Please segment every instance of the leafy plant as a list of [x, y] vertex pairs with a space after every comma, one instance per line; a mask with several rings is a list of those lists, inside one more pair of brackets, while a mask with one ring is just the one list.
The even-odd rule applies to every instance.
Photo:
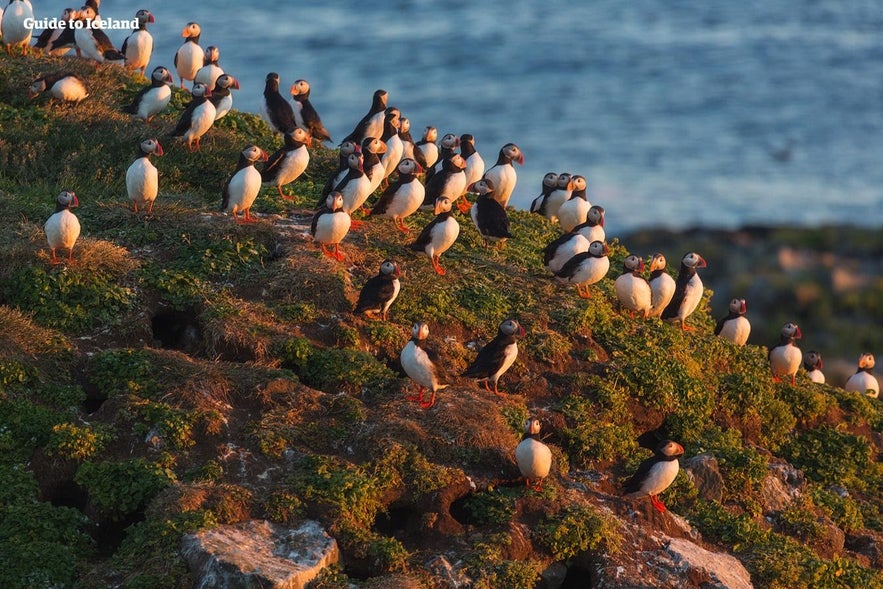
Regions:
[[76, 472], [75, 481], [87, 490], [91, 501], [99, 511], [111, 517], [120, 518], [142, 509], [156, 494], [176, 480], [174, 473], [162, 465], [140, 458], [119, 462], [83, 463]]

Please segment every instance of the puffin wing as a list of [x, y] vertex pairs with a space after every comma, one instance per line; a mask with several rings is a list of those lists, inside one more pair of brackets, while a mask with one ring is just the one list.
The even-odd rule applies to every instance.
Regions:
[[554, 240], [545, 247], [543, 254], [543, 260], [544, 266], [547, 266], [554, 257], [558, 248], [571, 238], [573, 234], [564, 234]]
[[421, 232], [417, 239], [409, 245], [409, 248], [415, 251], [424, 251], [426, 247], [431, 241], [431, 234], [433, 229], [439, 222], [439, 218], [438, 216], [430, 222]]
[[328, 208], [323, 206], [320, 210], [316, 211], [311, 221], [311, 225], [310, 232], [311, 236], [315, 237], [318, 222], [321, 216], [329, 212], [330, 212]]
[[637, 470], [628, 480], [623, 483], [623, 489], [626, 494], [639, 492], [641, 485], [653, 466], [657, 463], [656, 457], [654, 456], [643, 461], [639, 466]]
[[140, 90], [134, 97], [131, 103], [126, 108], [125, 106], [124, 112], [131, 114], [136, 114], [138, 111], [138, 107], [142, 99], [148, 91], [150, 91], [153, 87], [152, 85], [148, 85]]
[[233, 177], [232, 174], [226, 181], [223, 187], [222, 192], [222, 198], [221, 211], [225, 211], [230, 202], [230, 194], [229, 187]]
[[265, 164], [261, 171], [262, 181], [267, 182], [271, 181], [275, 178], [278, 168], [288, 152], [285, 148], [282, 148], [273, 153]]
[[483, 348], [479, 352], [477, 356], [462, 374], [465, 377], [486, 377], [492, 375], [502, 365], [506, 355], [505, 352], [507, 345], [504, 345], [500, 337], [497, 336]]
[[276, 128], [285, 133], [289, 133], [297, 127], [294, 115], [293, 109], [289, 103], [277, 93], [273, 93], [266, 97], [269, 108], [269, 113]]
[[480, 222], [479, 230], [482, 235], [486, 235], [491, 237], [506, 238], [511, 237], [509, 220], [505, 210], [497, 201], [491, 198], [483, 198], [478, 201], [478, 212], [477, 217]]
[[177, 125], [171, 134], [173, 136], [183, 136], [190, 127], [192, 120], [192, 115], [197, 105], [197, 100], [192, 100], [185, 108], [180, 117]]
[[312, 137], [324, 141], [331, 141], [330, 133], [325, 128], [320, 118], [318, 113], [307, 99], [302, 104], [301, 116], [307, 129], [311, 133]]
[[400, 178], [393, 183], [391, 183], [381, 195], [379, 199], [371, 210], [368, 216], [375, 215], [379, 215], [384, 214], [395, 197], [396, 193], [403, 184]]
[[588, 252], [583, 252], [578, 254], [577, 254], [565, 263], [556, 275], [556, 276], [564, 278], [571, 278], [581, 263], [591, 256]]
[[686, 295], [686, 284], [682, 279], [682, 275], [679, 275], [676, 281], [676, 287], [674, 295], [669, 304], [663, 311], [661, 315], [661, 319], [671, 319], [677, 317], [680, 307], [684, 300]]
[[722, 317], [716, 324], [714, 331], [714, 335], [719, 335], [721, 332], [725, 323], [729, 317], [729, 315]]

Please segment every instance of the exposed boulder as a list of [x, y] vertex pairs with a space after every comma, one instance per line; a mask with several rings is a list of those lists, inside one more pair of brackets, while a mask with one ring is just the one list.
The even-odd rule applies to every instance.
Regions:
[[703, 453], [688, 459], [684, 461], [684, 468], [690, 475], [699, 492], [699, 496], [703, 499], [711, 501], [720, 502], [723, 498], [725, 486], [723, 477], [720, 472], [717, 459], [712, 455], [707, 453]]
[[671, 538], [666, 547], [666, 551], [671, 557], [675, 565], [686, 573], [688, 577], [702, 571], [709, 576], [709, 580], [701, 585], [706, 589], [753, 589], [749, 574], [739, 560], [728, 554], [711, 552], [702, 548], [694, 543], [683, 539]]
[[803, 474], [796, 468], [784, 461], [770, 462], [768, 467], [769, 473], [762, 482], [760, 492], [760, 499], [765, 513], [776, 512], [785, 509], [792, 501], [801, 496], [805, 481]]
[[878, 569], [883, 568], [883, 534], [875, 533], [863, 533], [857, 534], [851, 534], [846, 537], [845, 545], [849, 550], [854, 552], [867, 558], [870, 566]]
[[262, 520], [253, 520], [232, 525], [223, 526], [184, 536], [181, 551], [197, 581], [196, 586], [202, 589], [248, 589], [254, 587], [278, 589], [302, 589], [328, 566], [338, 562], [339, 554], [337, 544], [316, 521], [307, 521], [296, 528], [285, 527]]

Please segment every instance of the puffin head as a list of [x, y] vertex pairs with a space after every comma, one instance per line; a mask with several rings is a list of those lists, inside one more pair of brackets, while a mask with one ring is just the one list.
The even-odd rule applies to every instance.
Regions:
[[471, 184], [467, 189], [470, 192], [475, 193], [481, 195], [486, 195], [494, 192], [495, 188], [492, 180], [488, 178], [483, 178]]
[[347, 165], [350, 169], [357, 170], [360, 172], [364, 172], [363, 163], [363, 158], [362, 154], [358, 151], [354, 151], [347, 156]]
[[450, 166], [452, 170], [457, 171], [461, 171], [466, 169], [466, 165], [465, 159], [459, 154], [455, 154], [446, 161]]
[[808, 371], [810, 370], [817, 369], [821, 370], [823, 367], [823, 362], [820, 353], [814, 350], [810, 350], [804, 354], [803, 361], [804, 366]]
[[[589, 210], [587, 214], [587, 222], [594, 226], [599, 226], [604, 227], [605, 223], [605, 210], [602, 206], [598, 205], [593, 205]], [[664, 257], [663, 260], [664, 263]]]
[[644, 260], [640, 257], [636, 255], [630, 255], [626, 257], [623, 263], [624, 271], [630, 273], [642, 273], [645, 267]]
[[201, 29], [198, 23], [194, 22], [190, 22], [185, 25], [182, 31], [182, 36], [186, 39], [195, 38], [201, 36]]
[[667, 264], [665, 256], [661, 253], [657, 253], [652, 256], [650, 267], [650, 272], [658, 270], [664, 270]]
[[575, 192], [585, 191], [587, 187], [587, 181], [585, 177], [581, 175], [572, 175], [572, 185], [571, 189]]
[[398, 129], [400, 126], [400, 119], [401, 113], [399, 109], [395, 107], [389, 107], [385, 109], [385, 121], [388, 121], [394, 127]]
[[290, 90], [292, 97], [297, 98], [303, 97], [305, 98], [309, 96], [310, 88], [309, 82], [303, 79], [298, 79], [291, 85]]
[[520, 324], [520, 323], [513, 319], [507, 319], [501, 323], [498, 330], [500, 334], [507, 336], [516, 336], [523, 337], [526, 333], [524, 329]]
[[333, 191], [326, 197], [325, 204], [326, 208], [330, 210], [335, 212], [343, 209], [343, 195], [338, 191]]
[[388, 92], [382, 89], [377, 89], [374, 93], [373, 100], [376, 104], [380, 105], [384, 108], [386, 108], [388, 97]]
[[544, 175], [542, 183], [545, 188], [553, 188], [557, 186], [558, 174], [553, 172], [549, 172]]
[[164, 155], [162, 147], [156, 138], [150, 138], [140, 142], [139, 147], [140, 151], [145, 154], [152, 155], [160, 156]]
[[573, 190], [572, 181], [572, 174], [565, 172], [558, 174], [557, 183], [557, 188], [560, 190]]
[[598, 258], [604, 257], [609, 254], [609, 248], [606, 243], [596, 240], [591, 243], [588, 251], [591, 256]]
[[400, 133], [406, 133], [410, 131], [410, 126], [411, 126], [409, 118], [403, 117], [400, 120], [400, 128], [399, 126]]
[[[218, 47], [213, 45], [207, 47], [205, 51], [205, 60], [210, 63], [216, 63], [219, 59], [220, 52]], [[277, 80], [278, 82], [278, 75]]]
[[299, 127], [298, 127], [288, 134], [294, 141], [298, 142], [310, 147], [312, 141], [310, 133]]
[[148, 23], [155, 23], [155, 17], [147, 9], [141, 9], [136, 12], [136, 17], [138, 21], [141, 25]]
[[747, 305], [745, 299], [735, 298], [730, 301], [728, 309], [729, 309], [729, 312], [741, 315], [747, 312]]
[[524, 427], [524, 433], [531, 436], [540, 434], [541, 429], [541, 423], [539, 419], [535, 417], [530, 417], [525, 420]]
[[475, 143], [475, 139], [473, 135], [471, 134], [464, 134], [460, 135], [460, 144], [467, 143], [474, 147]]
[[875, 364], [875, 360], [874, 356], [870, 353], [863, 353], [860, 357], [858, 362], [858, 366], [860, 370], [870, 370], [874, 368]]
[[160, 82], [169, 85], [175, 84], [173, 78], [170, 72], [166, 67], [162, 66], [158, 66], [153, 70], [151, 75], [151, 79], [156, 82]]
[[32, 99], [34, 98], [46, 90], [46, 83], [45, 78], [41, 77], [33, 81], [29, 87], [28, 92], [28, 98]]
[[381, 264], [380, 269], [380, 273], [385, 276], [391, 276], [396, 278], [400, 276], [400, 271], [397, 263], [390, 259], [385, 259]]
[[412, 330], [412, 338], [417, 341], [424, 340], [428, 337], [429, 333], [429, 329], [428, 325], [424, 322], [418, 322], [413, 325]]
[[77, 13], [80, 20], [90, 21], [94, 20], [97, 16], [97, 12], [95, 8], [91, 5], [87, 5], [82, 7]]
[[448, 149], [454, 149], [460, 147], [460, 138], [456, 134], [450, 133], [446, 133], [443, 137], [440, 143], [441, 147]]
[[202, 97], [206, 98], [210, 97], [212, 93], [207, 86], [201, 83], [195, 83], [192, 88], [191, 93], [194, 98], [198, 98]]
[[707, 266], [705, 259], [697, 253], [691, 252], [685, 255], [682, 260], [683, 265], [689, 268], [703, 268]]
[[233, 89], [238, 90], [240, 89], [240, 85], [237, 79], [230, 75], [225, 73], [218, 77], [215, 83], [216, 87], [224, 89]]
[[781, 329], [781, 333], [782, 337], [792, 339], [802, 339], [802, 333], [798, 325], [792, 322], [788, 322], [783, 325]]
[[340, 152], [342, 156], [347, 156], [358, 151], [358, 147], [356, 143], [350, 140], [346, 140], [341, 143], [340, 148]]
[[520, 165], [524, 165], [524, 157], [519, 147], [513, 143], [508, 143], [502, 147], [500, 153], [509, 161], [516, 162]]
[[677, 442], [670, 440], [663, 440], [656, 446], [656, 453], [666, 457], [674, 457], [684, 455], [684, 448]]
[[64, 21], [68, 21], [72, 20], [76, 18], [77, 12], [74, 8], [64, 8], [61, 18]]
[[423, 169], [418, 162], [410, 158], [403, 158], [397, 166], [397, 172], [401, 175], [413, 175], [421, 173]]
[[452, 208], [452, 202], [450, 198], [443, 195], [436, 198], [434, 212], [437, 215], [444, 213], [450, 212]]
[[242, 156], [246, 158], [249, 162], [264, 161], [268, 161], [268, 155], [265, 151], [258, 147], [254, 145], [249, 145], [241, 152]]
[[78, 199], [75, 193], [71, 190], [62, 190], [59, 194], [57, 198], [57, 204], [62, 207], [67, 208], [73, 208], [79, 205]]
[[379, 154], [386, 153], [387, 149], [386, 144], [377, 138], [371, 137], [366, 137], [362, 142], [361, 147], [362, 151], [380, 155]]
[[425, 142], [434, 143], [437, 141], [438, 136], [438, 132], [436, 128], [432, 126], [427, 126], [424, 130], [422, 137]]

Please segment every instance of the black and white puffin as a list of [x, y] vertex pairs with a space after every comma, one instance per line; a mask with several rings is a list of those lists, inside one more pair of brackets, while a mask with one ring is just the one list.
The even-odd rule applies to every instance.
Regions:
[[383, 132], [383, 124], [385, 116], [385, 109], [387, 108], [388, 92], [381, 89], [374, 91], [371, 107], [368, 112], [356, 125], [352, 132], [345, 137], [343, 141], [350, 140], [359, 145], [367, 137], [379, 138]]
[[[501, 376], [514, 364], [518, 353], [517, 338], [525, 336], [525, 330], [515, 319], [507, 319], [499, 326], [497, 336], [481, 349], [476, 357], [461, 376], [477, 379], [478, 382], [484, 382], [485, 389], [498, 395], [504, 394], [498, 388], [498, 382]], [[489, 387], [493, 383], [493, 390]]]
[[126, 56], [117, 50], [105, 32], [99, 27], [100, 19], [94, 7], [87, 4], [78, 11], [76, 20], [75, 35], [76, 46], [83, 56], [93, 60], [100, 64], [107, 62], [123, 65], [126, 60]]
[[[339, 249], [339, 245], [348, 232], [351, 224], [350, 216], [344, 209], [344, 198], [340, 192], [334, 191], [326, 197], [326, 205], [315, 213], [312, 220], [310, 232], [315, 241], [319, 243], [324, 254], [339, 261], [343, 261], [344, 257]], [[329, 250], [327, 246], [333, 246], [333, 251]]]
[[562, 235], [551, 242], [544, 248], [543, 257], [543, 263], [547, 270], [553, 273], [560, 271], [564, 264], [579, 253], [588, 252], [591, 242], [578, 232], [570, 232], [572, 233]]
[[329, 133], [325, 128], [317, 111], [309, 99], [311, 88], [307, 80], [299, 79], [294, 82], [290, 88], [293, 102], [293, 110], [297, 126], [309, 132], [311, 137], [317, 141], [331, 141], [331, 137]]
[[[269, 160], [266, 152], [257, 146], [249, 145], [240, 153], [235, 171], [226, 182], [222, 191], [221, 211], [229, 212], [237, 224], [244, 222], [251, 222], [256, 221], [250, 215], [250, 210], [261, 188], [261, 175], [254, 166], [255, 162]], [[244, 218], [241, 222], [238, 213], [244, 213]], [[202, 86], [198, 82], [195, 86]]]
[[751, 326], [747, 318], [744, 316], [747, 311], [747, 305], [745, 299], [735, 298], [730, 301], [728, 308], [728, 314], [720, 319], [716, 325], [714, 332], [717, 335], [739, 346], [745, 345], [750, 334]]
[[134, 212], [137, 213], [139, 204], [146, 205], [148, 209], [148, 214], [152, 214], [152, 208], [158, 193], [158, 170], [150, 160], [150, 155], [163, 156], [163, 150], [157, 139], [147, 139], [139, 143], [137, 159], [128, 167], [126, 174], [126, 186], [129, 199], [132, 201]]
[[136, 12], [136, 19], [139, 26], [124, 41], [120, 51], [125, 57], [125, 65], [127, 69], [134, 70], [140, 70], [144, 76], [151, 57], [154, 43], [152, 35], [147, 29], [147, 24], [155, 22], [155, 18], [152, 13], [145, 9], [141, 9]]
[[386, 180], [396, 169], [403, 156], [404, 149], [404, 145], [399, 134], [401, 122], [401, 114], [398, 108], [392, 107], [388, 107], [385, 112], [384, 127], [380, 140], [385, 143], [386, 149], [381, 158], [384, 168], [384, 180]]
[[410, 131], [411, 125], [410, 120], [406, 117], [400, 117], [399, 136], [403, 144], [403, 150], [402, 159], [408, 158], [416, 160], [415, 153], [416, 146]]
[[311, 138], [306, 130], [297, 127], [290, 133], [284, 134], [284, 142], [282, 147], [269, 157], [261, 172], [262, 184], [267, 185], [275, 185], [282, 199], [292, 200], [293, 196], [286, 195], [282, 190], [283, 186], [296, 180], [305, 171], [310, 159], [308, 148], [311, 144]]
[[795, 344], [795, 340], [802, 338], [802, 332], [797, 324], [789, 322], [783, 325], [780, 332], [780, 338], [778, 344], [770, 348], [768, 356], [774, 381], [779, 383], [782, 376], [791, 376], [791, 385], [795, 385], [795, 376], [801, 364], [802, 354], [800, 350]]
[[349, 155], [361, 150], [360, 147], [350, 141], [345, 141], [340, 144], [338, 155], [338, 165], [335, 171], [328, 176], [322, 190], [320, 198], [315, 207], [317, 209], [322, 207], [328, 194], [333, 190], [339, 175], [349, 169]]
[[599, 205], [592, 205], [589, 209], [584, 223], [578, 225], [571, 230], [584, 236], [590, 243], [593, 241], [606, 241], [605, 222], [605, 209]]
[[386, 259], [381, 264], [378, 274], [368, 279], [361, 289], [354, 311], [355, 314], [363, 313], [370, 316], [378, 313], [385, 322], [388, 317], [389, 309], [399, 294], [401, 287], [400, 278], [401, 274], [397, 263], [390, 259]]
[[810, 350], [803, 355], [803, 368], [807, 371], [807, 375], [811, 382], [821, 384], [825, 384], [825, 376], [822, 371], [823, 367], [823, 362], [820, 353], [814, 350]]
[[[372, 137], [366, 137], [362, 142], [360, 147], [363, 158], [363, 164], [364, 172], [369, 180], [369, 191], [365, 200], [380, 186], [385, 177], [385, 166], [381, 157], [387, 152], [387, 146], [383, 141], [378, 138]], [[358, 205], [364, 204], [364, 201]]]
[[506, 239], [511, 238], [510, 225], [506, 210], [494, 198], [494, 187], [490, 179], [481, 179], [469, 187], [468, 191], [478, 194], [476, 202], [471, 206], [471, 219], [486, 243], [504, 243]]
[[51, 265], [61, 263], [56, 254], [57, 249], [68, 249], [68, 262], [73, 262], [72, 251], [81, 230], [79, 221], [70, 209], [79, 206], [78, 199], [74, 191], [62, 190], [57, 198], [55, 211], [44, 224], [44, 228], [51, 255]]
[[[59, 20], [65, 25], [45, 29], [38, 37], [35, 43], [34, 48], [53, 57], [60, 57], [66, 54], [75, 47], [74, 27], [71, 24], [75, 18], [77, 12], [72, 8], [65, 8]], [[0, 14], [2, 14], [2, 8], [0, 8]]]
[[205, 51], [203, 66], [197, 70], [194, 79], [194, 83], [203, 83], [209, 90], [214, 91], [217, 79], [224, 73], [223, 69], [219, 66], [220, 49], [216, 46], [208, 46]]
[[857, 372], [849, 377], [844, 387], [846, 391], [853, 391], [863, 393], [873, 398], [877, 398], [879, 394], [879, 384], [877, 378], [873, 375], [873, 371], [875, 364], [875, 359], [873, 355], [869, 353], [862, 353], [859, 359]]
[[571, 181], [572, 182], [570, 198], [559, 207], [557, 213], [558, 221], [563, 231], [568, 232], [572, 230], [577, 226], [586, 222], [588, 213], [592, 205], [587, 198], [587, 182], [584, 176], [580, 175], [573, 175]]
[[595, 241], [589, 245], [589, 250], [577, 254], [567, 261], [555, 275], [559, 282], [575, 284], [579, 298], [590, 298], [589, 286], [598, 282], [606, 276], [610, 267], [610, 262], [608, 257], [609, 249], [605, 242]]
[[84, 80], [78, 75], [74, 73], [67, 72], [38, 78], [31, 83], [28, 92], [28, 97], [32, 99], [44, 92], [48, 91], [51, 96], [56, 99], [77, 104], [85, 98], [89, 96]]
[[216, 109], [215, 120], [222, 118], [232, 109], [233, 103], [232, 90], [239, 90], [240, 86], [239, 81], [229, 74], [224, 73], [217, 78], [210, 100]]
[[171, 97], [171, 86], [174, 82], [171, 74], [168, 69], [162, 66], [158, 66], [152, 71], [150, 84], [140, 90], [125, 111], [149, 123], [153, 117], [163, 111], [169, 104]]
[[436, 144], [438, 137], [438, 132], [436, 128], [432, 126], [427, 126], [424, 130], [422, 137], [415, 145], [415, 159], [423, 168], [428, 170], [434, 166], [439, 158], [439, 150]]
[[452, 198], [445, 196], [440, 196], [436, 199], [435, 210], [436, 216], [422, 231], [416, 240], [409, 245], [410, 249], [424, 252], [430, 259], [437, 274], [442, 275], [446, 274], [445, 270], [440, 266], [439, 261], [440, 256], [451, 247], [458, 237], [460, 229], [459, 224], [453, 216], [452, 207]]
[[32, 25], [34, 18], [33, 10], [31, 4], [28, 0], [10, 0], [6, 8], [0, 15], [0, 35], [8, 55], [12, 55], [12, 49], [17, 46], [21, 48], [23, 56], [30, 52], [30, 42], [32, 35]]
[[[424, 181], [428, 184], [434, 175], [442, 171], [444, 162], [448, 160], [458, 153], [460, 146], [460, 137], [452, 133], [446, 133], [439, 142], [439, 154], [436, 163], [431, 167], [427, 168], [427, 173]], [[465, 171], [465, 159], [464, 161], [464, 173]]]
[[404, 158], [397, 167], [398, 177], [385, 189], [380, 198], [370, 211], [369, 216], [379, 216], [391, 218], [395, 227], [407, 235], [411, 230], [404, 224], [404, 219], [416, 212], [424, 202], [425, 188], [417, 176], [424, 170], [414, 159]]
[[694, 328], [686, 325], [685, 321], [696, 309], [703, 295], [703, 285], [696, 269], [706, 267], [707, 263], [700, 255], [694, 252], [690, 252], [683, 257], [677, 279], [675, 291], [671, 300], [661, 314], [663, 320], [680, 323], [682, 330], [692, 331]]
[[650, 271], [649, 282], [651, 289], [651, 307], [648, 317], [660, 317], [672, 299], [677, 288], [675, 280], [666, 270], [667, 262], [663, 254], [657, 253], [652, 257], [649, 269]]
[[177, 50], [174, 57], [174, 64], [180, 80], [180, 87], [184, 88], [184, 80], [193, 81], [200, 68], [204, 65], [205, 53], [199, 44], [201, 33], [201, 29], [198, 23], [189, 21], [182, 31], [182, 36], [185, 40], [183, 44]]
[[552, 460], [552, 453], [550, 448], [540, 440], [541, 421], [534, 417], [529, 417], [524, 423], [524, 433], [521, 440], [515, 450], [516, 462], [527, 487], [540, 491], [544, 480], [548, 477], [551, 470]]
[[361, 151], [356, 151], [347, 156], [347, 169], [338, 173], [335, 179], [332, 190], [342, 193], [343, 199], [343, 209], [350, 215], [361, 207], [370, 195], [370, 180], [364, 172], [363, 157]]
[[465, 180], [465, 161], [458, 153], [449, 158], [441, 160], [442, 170], [426, 180], [424, 202], [422, 208], [432, 207], [438, 197], [445, 196], [453, 200], [459, 199], [466, 187]]
[[547, 213], [548, 209], [548, 197], [555, 189], [557, 185], [558, 174], [553, 172], [548, 172], [544, 177], [542, 183], [541, 194], [534, 199], [531, 204], [530, 211], [544, 216], [549, 218]]
[[513, 143], [508, 143], [501, 148], [494, 166], [484, 172], [483, 178], [487, 178], [491, 180], [496, 188], [495, 193], [495, 198], [505, 209], [517, 182], [517, 174], [515, 169], [513, 163], [524, 164], [524, 157], [519, 147]]
[[667, 489], [674, 481], [679, 471], [678, 457], [684, 454], [684, 448], [679, 444], [671, 440], [662, 440], [654, 450], [654, 456], [643, 461], [639, 466], [637, 470], [623, 485], [624, 497], [631, 498], [650, 497], [653, 507], [663, 514], [666, 510], [664, 504], [659, 500], [658, 495]]
[[636, 313], [646, 319], [651, 306], [651, 291], [649, 283], [643, 276], [645, 264], [643, 259], [635, 255], [628, 255], [623, 262], [623, 273], [615, 280], [614, 289], [621, 307], [628, 311], [629, 315], [634, 317]]
[[176, 126], [171, 135], [175, 137], [181, 136], [185, 138], [189, 150], [197, 152], [200, 148], [200, 139], [213, 125], [216, 113], [215, 106], [210, 102], [211, 93], [204, 84], [195, 83], [191, 92], [193, 97], [182, 113]]
[[288, 101], [283, 98], [279, 91], [279, 73], [272, 72], [266, 75], [266, 81], [260, 108], [261, 115], [273, 130], [274, 132], [283, 134], [292, 132], [297, 126], [292, 106]]
[[[418, 402], [423, 409], [429, 409], [434, 405], [437, 391], [445, 389], [448, 385], [439, 383], [439, 360], [437, 352], [426, 344], [429, 333], [429, 326], [424, 322], [414, 323], [412, 330], [412, 336], [400, 353], [400, 362], [405, 373], [420, 386], [417, 395], [408, 395], [405, 399]], [[424, 401], [424, 392], [427, 388], [431, 391], [431, 397], [429, 401]]]
[[475, 137], [471, 134], [462, 134], [460, 137], [460, 154], [463, 158], [465, 162], [466, 185], [470, 186], [482, 178], [485, 170], [485, 164], [475, 145]]
[[573, 175], [567, 172], [563, 172], [558, 175], [556, 186], [550, 193], [546, 199], [546, 203], [544, 209], [546, 218], [553, 222], [557, 222], [558, 218], [558, 212], [561, 206], [570, 199], [573, 188], [573, 182], [572, 184]]

